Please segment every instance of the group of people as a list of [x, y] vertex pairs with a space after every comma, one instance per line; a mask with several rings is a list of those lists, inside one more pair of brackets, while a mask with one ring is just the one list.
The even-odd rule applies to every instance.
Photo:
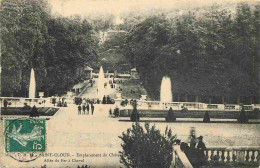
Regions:
[[79, 104], [78, 107], [78, 115], [82, 115], [80, 114], [84, 115], [87, 114], [85, 115], [90, 115], [90, 109], [91, 111], [91, 115], [95, 114], [94, 113], [94, 107], [93, 103], [89, 104], [88, 102], [87, 105], [81, 104], [83, 105]]
[[121, 103], [121, 106], [125, 106], [124, 107], [128, 105], [130, 103], [130, 105], [135, 106], [136, 106], [137, 102], [135, 99], [131, 99], [130, 101], [128, 99], [124, 99]]
[[113, 100], [108, 96], [106, 98], [105, 94], [103, 97], [102, 104], [114, 104]]
[[200, 136], [196, 138], [195, 133], [196, 132], [192, 130], [191, 132], [190, 139], [190, 147], [187, 143], [183, 142], [180, 145], [181, 150], [184, 152], [189, 160], [193, 167], [200, 167], [207, 164], [207, 159], [204, 153], [204, 152], [206, 149], [205, 143], [203, 141], [203, 136]]
[[67, 107], [67, 102], [65, 100], [67, 99], [64, 97], [60, 98], [62, 97], [53, 97], [52, 100], [52, 104], [55, 106], [57, 103], [57, 107]]

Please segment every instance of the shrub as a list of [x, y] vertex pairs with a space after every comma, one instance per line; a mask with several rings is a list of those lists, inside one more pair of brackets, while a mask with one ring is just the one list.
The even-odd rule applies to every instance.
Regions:
[[30, 113], [30, 117], [39, 117], [38, 111], [36, 107], [37, 106], [33, 106], [33, 107]]
[[203, 119], [203, 122], [208, 123], [210, 122], [210, 117], [208, 112], [205, 112]]
[[240, 112], [238, 120], [239, 123], [247, 123], [248, 121], [248, 119], [245, 112], [244, 106], [242, 106], [242, 110]]
[[8, 101], [5, 99], [4, 100], [4, 108], [6, 109], [8, 105]]
[[27, 106], [27, 103], [24, 103], [24, 107], [21, 109], [26, 110], [31, 110], [31, 108], [28, 104]]
[[139, 121], [140, 117], [136, 107], [135, 105], [131, 114], [131, 118], [130, 116], [131, 121]]
[[176, 121], [176, 118], [173, 111], [171, 107], [170, 108], [168, 112], [167, 117], [165, 118], [167, 122], [172, 122]]
[[173, 157], [173, 145], [176, 140], [176, 135], [172, 135], [172, 131], [166, 127], [165, 134], [163, 135], [160, 134], [160, 131], [155, 128], [155, 125], [150, 128], [148, 123], [145, 124], [145, 129], [137, 123], [133, 124], [131, 129], [129, 128], [126, 133], [123, 132], [119, 137], [124, 142], [121, 145], [124, 151], [120, 151], [120, 162], [127, 167], [142, 168], [149, 168], [153, 167], [164, 168], [169, 168]]
[[181, 112], [186, 113], [189, 111], [186, 107], [183, 107], [182, 111], [181, 109]]

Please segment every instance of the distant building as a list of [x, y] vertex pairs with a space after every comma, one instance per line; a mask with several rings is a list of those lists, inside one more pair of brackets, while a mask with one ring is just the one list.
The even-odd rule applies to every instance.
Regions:
[[131, 78], [134, 79], [140, 79], [140, 77], [136, 69], [137, 68], [133, 68], [132, 70], [131, 68]]

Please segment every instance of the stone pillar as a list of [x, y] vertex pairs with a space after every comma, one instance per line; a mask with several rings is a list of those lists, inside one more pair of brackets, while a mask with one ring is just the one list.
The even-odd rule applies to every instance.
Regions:
[[209, 100], [209, 104], [211, 104], [211, 100], [212, 100], [210, 96]]

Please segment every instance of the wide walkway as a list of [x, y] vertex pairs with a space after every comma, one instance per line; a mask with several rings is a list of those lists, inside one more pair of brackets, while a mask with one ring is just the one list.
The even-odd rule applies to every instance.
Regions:
[[[2, 163], [6, 162], [11, 163], [10, 167], [16, 167], [18, 164], [23, 167], [33, 167], [37, 165], [43, 165], [59, 167], [63, 167], [68, 164], [71, 167], [87, 164], [93, 167], [120, 167], [118, 152], [121, 148], [120, 144], [123, 142], [118, 138], [122, 133], [124, 131], [131, 127], [132, 122], [120, 122], [118, 118], [112, 118], [108, 117], [108, 112], [112, 105], [95, 105], [95, 110], [94, 115], [78, 115], [77, 109], [77, 105], [72, 105], [66, 108], [63, 108], [59, 111], [49, 120], [47, 120], [47, 153], [68, 153], [71, 155], [70, 159], [82, 160], [82, 154], [89, 154], [89, 156], [84, 158], [84, 163], [76, 162], [65, 163], [63, 162], [44, 162], [45, 159], [62, 159], [62, 157], [41, 157], [34, 161], [33, 162], [23, 163], [18, 162], [7, 156], [2, 157]], [[168, 124], [175, 134], [183, 141], [187, 141], [191, 126], [196, 128], [197, 136], [202, 135], [207, 146], [260, 146], [260, 136], [258, 131], [260, 128], [260, 124], [242, 124], [196, 123], [170, 123], [151, 123], [151, 125], [155, 124], [157, 128], [163, 133]], [[4, 150], [1, 146], [1, 152]], [[3, 139], [1, 139], [1, 143], [3, 143]]]
[[[90, 87], [85, 90], [82, 94], [81, 97], [83, 98], [96, 99], [98, 96], [98, 80], [99, 79], [95, 78], [92, 80], [95, 81], [93, 85], [93, 87]], [[107, 82], [108, 84], [104, 90], [104, 95], [108, 95], [112, 98], [115, 98], [116, 93], [116, 89], [115, 88], [111, 88], [109, 84], [109, 79], [110, 80], [112, 80], [112, 78], [104, 78], [105, 82]]]

